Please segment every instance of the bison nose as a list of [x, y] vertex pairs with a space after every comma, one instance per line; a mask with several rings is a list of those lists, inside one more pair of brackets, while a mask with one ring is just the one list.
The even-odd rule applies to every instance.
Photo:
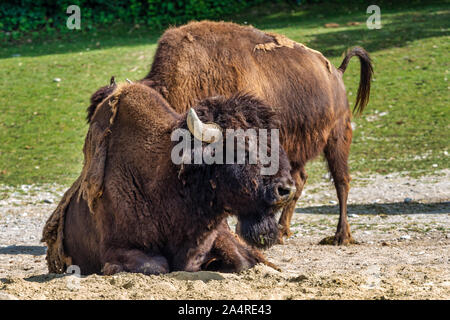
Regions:
[[275, 189], [275, 193], [278, 199], [277, 200], [279, 201], [276, 202], [284, 202], [290, 200], [294, 195], [296, 191], [296, 187], [294, 185], [290, 184], [283, 184], [281, 183], [277, 185]]

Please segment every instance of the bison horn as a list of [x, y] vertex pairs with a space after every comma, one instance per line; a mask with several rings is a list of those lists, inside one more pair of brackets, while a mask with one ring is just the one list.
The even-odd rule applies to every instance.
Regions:
[[203, 123], [198, 117], [194, 109], [190, 108], [187, 118], [187, 123], [189, 130], [198, 140], [210, 143], [219, 141], [222, 136], [222, 130], [220, 126], [214, 123]]

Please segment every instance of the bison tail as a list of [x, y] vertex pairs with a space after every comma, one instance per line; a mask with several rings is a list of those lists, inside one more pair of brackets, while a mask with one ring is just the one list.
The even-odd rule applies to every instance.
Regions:
[[351, 58], [355, 56], [359, 57], [361, 67], [359, 88], [358, 89], [356, 102], [354, 107], [352, 111], [358, 115], [362, 113], [369, 101], [371, 81], [373, 73], [373, 69], [371, 59], [369, 55], [363, 48], [359, 47], [355, 47], [348, 51], [341, 65], [338, 69], [343, 74], [345, 71]]

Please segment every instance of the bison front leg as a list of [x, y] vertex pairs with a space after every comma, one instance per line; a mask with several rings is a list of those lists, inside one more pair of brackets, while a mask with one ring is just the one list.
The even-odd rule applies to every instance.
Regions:
[[111, 275], [120, 272], [124, 272], [141, 273], [149, 275], [152, 274], [160, 274], [169, 272], [169, 265], [167, 259], [160, 255], [150, 255], [136, 249], [109, 249], [105, 256], [105, 262], [102, 271], [104, 275]]
[[202, 269], [206, 270], [224, 272], [238, 272], [250, 268], [259, 263], [265, 264], [277, 270], [280, 270], [277, 266], [267, 261], [261, 252], [249, 246], [240, 240], [237, 235], [233, 234], [226, 223], [225, 225], [221, 226], [215, 241], [206, 262], [202, 265]]
[[284, 237], [288, 238], [292, 236], [292, 232], [290, 230], [291, 220], [295, 210], [296, 204], [298, 200], [301, 195], [303, 188], [308, 176], [306, 172], [303, 167], [299, 170], [294, 170], [290, 172], [295, 182], [296, 189], [296, 193], [292, 199], [289, 203], [283, 210], [279, 220], [279, 233], [277, 243], [280, 244], [284, 244]]

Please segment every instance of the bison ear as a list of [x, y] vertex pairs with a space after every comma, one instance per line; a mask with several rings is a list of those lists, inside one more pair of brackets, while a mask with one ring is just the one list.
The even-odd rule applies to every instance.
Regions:
[[97, 199], [101, 197], [103, 190], [104, 175], [107, 152], [107, 147], [108, 139], [106, 139], [110, 129], [104, 130], [96, 123], [94, 123], [90, 126], [84, 147], [84, 153], [85, 157], [83, 171], [82, 171], [81, 194], [86, 201], [91, 212], [94, 213], [94, 211]]

